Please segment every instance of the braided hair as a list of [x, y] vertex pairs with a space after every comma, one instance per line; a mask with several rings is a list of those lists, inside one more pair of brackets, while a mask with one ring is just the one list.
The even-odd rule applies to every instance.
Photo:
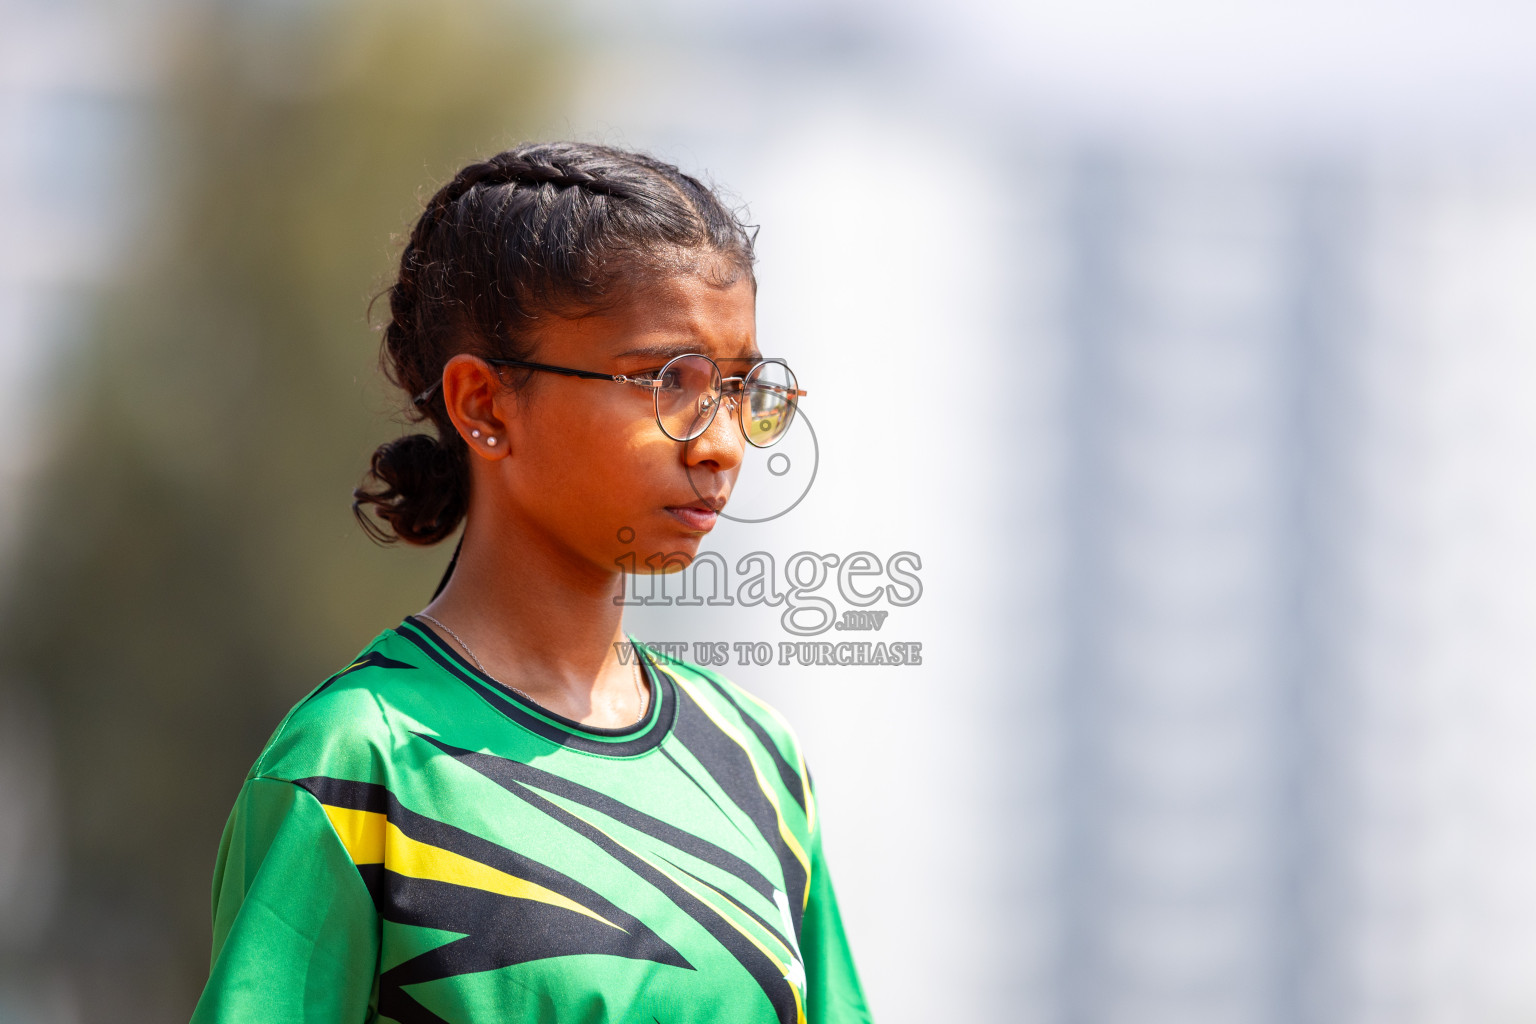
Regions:
[[402, 250], [398, 278], [387, 291], [390, 319], [383, 332], [381, 359], [387, 378], [417, 400], [407, 407], [412, 421], [430, 420], [436, 435], [416, 432], [378, 447], [362, 484], [353, 493], [353, 513], [374, 540], [430, 545], [452, 534], [467, 513], [469, 498], [468, 448], [450, 420], [438, 385], [446, 362], [460, 352], [515, 359], [530, 359], [527, 329], [542, 316], [591, 313], [618, 303], [647, 276], [689, 270], [752, 278], [753, 240], [747, 228], [711, 189], [674, 166], [638, 153], [598, 145], [557, 142], [525, 144], [465, 167], [429, 200]]

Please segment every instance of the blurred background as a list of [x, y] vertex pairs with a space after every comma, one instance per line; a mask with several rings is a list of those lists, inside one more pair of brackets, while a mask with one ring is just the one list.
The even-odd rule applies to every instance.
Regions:
[[[794, 721], [809, 753], [848, 929], [877, 1019], [1113, 1024], [1499, 1024], [1536, 1018], [1536, 9], [1504, 0], [779, 2], [438, 0], [0, 0], [0, 1023], [185, 1020], [207, 973], [210, 879], [220, 831], [244, 773], [284, 710], [377, 634], [425, 603], [449, 553], [373, 547], [350, 520], [349, 497], [375, 444], [402, 431], [398, 401], [380, 381], [368, 311], [424, 198], [463, 163], [525, 138], [567, 136], [646, 149], [723, 185], [760, 225], [760, 344], [799, 370], [817, 478], [802, 504], [768, 523], [722, 523], [709, 546], [720, 552], [918, 554], [923, 595], [868, 638], [923, 642], [921, 667], [729, 667]], [[634, 608], [630, 629], [650, 640], [782, 641], [777, 610]]]

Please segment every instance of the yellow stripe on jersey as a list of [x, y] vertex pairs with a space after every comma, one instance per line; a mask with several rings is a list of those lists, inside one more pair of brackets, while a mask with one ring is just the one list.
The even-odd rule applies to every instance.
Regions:
[[385, 827], [387, 823], [386, 814], [357, 810], [322, 804], [323, 809], [355, 864], [383, 864], [385, 857]]
[[620, 931], [624, 929], [576, 902], [535, 883], [517, 877], [456, 853], [418, 841], [406, 835], [382, 813], [321, 805], [356, 865], [381, 864], [389, 871], [409, 877], [442, 882], [478, 889], [514, 898], [531, 900], [563, 908], [584, 915]]

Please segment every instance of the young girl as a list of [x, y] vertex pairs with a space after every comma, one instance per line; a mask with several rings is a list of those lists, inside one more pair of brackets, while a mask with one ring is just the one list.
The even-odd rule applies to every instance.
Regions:
[[791, 426], [802, 391], [784, 361], [763, 358], [756, 343], [752, 237], [710, 190], [668, 163], [592, 144], [522, 145], [464, 169], [428, 203], [402, 254], [383, 343], [387, 371], [435, 430], [382, 445], [353, 507], [367, 527], [413, 544], [436, 544], [464, 524], [459, 550], [430, 605], [379, 637], [287, 714], [248, 775], [225, 830], [215, 872], [213, 966], [193, 1022], [772, 1022], [869, 1020], [824, 860], [814, 792], [792, 730], [773, 710], [709, 669], [642, 656], [621, 628], [620, 567], [690, 560], [728, 498], [748, 445], [770, 446]]

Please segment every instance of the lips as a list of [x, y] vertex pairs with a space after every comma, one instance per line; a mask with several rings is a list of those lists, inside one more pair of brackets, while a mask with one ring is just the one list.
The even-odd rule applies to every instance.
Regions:
[[684, 506], [668, 506], [665, 510], [690, 529], [705, 532], [709, 531], [714, 526], [718, 516], [716, 510], [700, 502]]

